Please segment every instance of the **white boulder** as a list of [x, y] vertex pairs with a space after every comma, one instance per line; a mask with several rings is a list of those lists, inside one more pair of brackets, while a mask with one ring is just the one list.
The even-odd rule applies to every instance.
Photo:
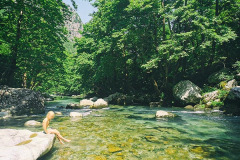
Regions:
[[94, 101], [94, 106], [93, 104], [92, 108], [100, 109], [98, 108], [104, 108], [108, 106], [108, 102], [103, 99], [99, 98], [101, 99], [98, 99], [95, 103]]
[[30, 127], [41, 126], [42, 124], [42, 123], [34, 120], [30, 120], [26, 122], [25, 121], [24, 126]]
[[49, 152], [53, 146], [55, 139], [55, 135], [53, 134], [45, 134], [42, 132], [32, 132], [28, 130], [24, 130], [6, 129], [0, 129], [0, 159], [3, 160], [35, 160]]
[[84, 99], [80, 101], [80, 106], [90, 106], [90, 107], [94, 105], [94, 102], [90, 100]]

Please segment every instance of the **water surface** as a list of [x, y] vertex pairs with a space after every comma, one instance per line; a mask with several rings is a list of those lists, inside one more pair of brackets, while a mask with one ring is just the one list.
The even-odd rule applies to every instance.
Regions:
[[[47, 160], [73, 160], [77, 159], [90, 160], [102, 160], [106, 159], [119, 160], [123, 159], [130, 160], [136, 160], [140, 159], [149, 160], [171, 159], [188, 160], [196, 159], [229, 160], [236, 160], [240, 159], [240, 117], [232, 117], [214, 113], [210, 113], [206, 114], [201, 112], [197, 112], [176, 108], [151, 108], [144, 106], [119, 106], [113, 105], [106, 109], [94, 110], [86, 109], [70, 110], [55, 106], [66, 106], [67, 103], [78, 102], [80, 101], [77, 99], [64, 98], [47, 103], [47, 110], [61, 111], [64, 116], [57, 116], [51, 122], [50, 126], [59, 130], [61, 134], [72, 141], [62, 146], [57, 140], [52, 150], [42, 159]], [[29, 117], [17, 117], [4, 120], [0, 120], [0, 124], [1, 128], [11, 128], [24, 129], [24, 122], [31, 119], [41, 121], [45, 115], [38, 115]], [[154, 115], [159, 109], [175, 113], [180, 116], [175, 118], [165, 119], [155, 119]], [[71, 118], [68, 116], [70, 111], [82, 112], [85, 116], [81, 119]], [[41, 127], [37, 128], [26, 128], [32, 131], [42, 131]]]

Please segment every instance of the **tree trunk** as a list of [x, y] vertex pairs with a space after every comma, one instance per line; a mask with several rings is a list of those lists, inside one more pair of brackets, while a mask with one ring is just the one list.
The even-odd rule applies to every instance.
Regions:
[[[165, 16], [163, 16], [163, 40], [164, 42], [166, 38], [165, 27]], [[164, 6], [165, 8], [164, 4], [164, 0], [162, 0], [162, 7], [164, 11]], [[165, 14], [165, 13], [164, 12], [164, 14]]]

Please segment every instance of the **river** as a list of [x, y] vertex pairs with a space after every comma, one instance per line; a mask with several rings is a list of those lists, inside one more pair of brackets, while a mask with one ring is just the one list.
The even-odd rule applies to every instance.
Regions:
[[[60, 111], [64, 115], [55, 117], [50, 124], [51, 127], [60, 131], [62, 135], [72, 141], [63, 145], [56, 141], [52, 150], [45, 156], [40, 159], [45, 160], [103, 160], [107, 159], [112, 160], [159, 160], [163, 159], [190, 160], [194, 159], [231, 160], [240, 160], [240, 117], [227, 116], [217, 113], [207, 113], [191, 111], [180, 108], [152, 108], [145, 106], [123, 106], [111, 105], [109, 108], [96, 110], [85, 109], [73, 110], [55, 106], [65, 106], [69, 103], [79, 102], [79, 99], [74, 99], [67, 97], [46, 103], [46, 110]], [[26, 129], [23, 124], [28, 120], [33, 120], [42, 121], [45, 115], [37, 115], [28, 117], [24, 116], [0, 120], [0, 128]], [[163, 110], [175, 113], [179, 117], [166, 119], [156, 119], [155, 114], [157, 110]], [[82, 119], [68, 117], [71, 111], [82, 112], [84, 116]], [[42, 131], [41, 127], [27, 128], [32, 131]]]

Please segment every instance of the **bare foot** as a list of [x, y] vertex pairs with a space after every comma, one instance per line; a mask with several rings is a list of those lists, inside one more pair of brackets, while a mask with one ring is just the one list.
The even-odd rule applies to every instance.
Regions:
[[64, 144], [64, 142], [60, 140], [59, 142], [62, 144]]
[[65, 139], [64, 141], [66, 142], [70, 142], [72, 140]]

